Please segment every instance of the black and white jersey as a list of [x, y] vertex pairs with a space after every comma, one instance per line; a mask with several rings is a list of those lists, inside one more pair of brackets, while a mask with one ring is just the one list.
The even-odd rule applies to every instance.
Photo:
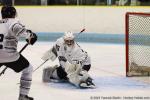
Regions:
[[30, 37], [30, 33], [27, 33], [24, 25], [22, 25], [19, 21], [19, 20], [12, 18], [8, 18], [10, 19], [4, 19], [0, 20], [0, 63], [9, 62], [16, 61], [19, 57], [19, 53], [17, 51], [17, 46], [19, 37], [23, 37], [28, 38]]
[[[64, 61], [64, 57], [69, 63], [73, 64], [78, 63], [79, 60], [82, 64], [82, 66], [85, 65], [91, 64], [91, 62], [90, 58], [87, 53], [86, 51], [85, 51], [75, 42], [73, 47], [69, 47], [64, 43], [64, 39], [63, 38], [59, 38], [56, 42], [54, 46], [55, 47], [57, 52], [58, 58], [60, 58], [59, 60], [61, 65], [64, 67], [65, 62]], [[62, 62], [61, 60], [62, 57]]]

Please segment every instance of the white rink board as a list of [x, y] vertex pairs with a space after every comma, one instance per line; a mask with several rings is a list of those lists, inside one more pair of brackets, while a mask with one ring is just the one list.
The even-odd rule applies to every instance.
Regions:
[[64, 32], [68, 30], [71, 30], [77, 32], [84, 28], [85, 26], [86, 32], [92, 33], [96, 33], [115, 34], [124, 34], [125, 32], [125, 16], [126, 12], [149, 12], [150, 10], [150, 8], [148, 7], [105, 7], [97, 6], [93, 7], [87, 6], [74, 6], [70, 7], [66, 6], [57, 6], [35, 7], [30, 6], [28, 7], [24, 7], [16, 6], [16, 8], [18, 12], [18, 17], [28, 28], [33, 30], [35, 32]]

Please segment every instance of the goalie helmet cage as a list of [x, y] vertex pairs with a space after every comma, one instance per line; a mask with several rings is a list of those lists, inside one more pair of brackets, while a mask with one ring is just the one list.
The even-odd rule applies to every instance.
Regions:
[[126, 76], [150, 76], [150, 13], [127, 12], [125, 18], [125, 24], [126, 30], [125, 28], [126, 34], [125, 38], [126, 50]]

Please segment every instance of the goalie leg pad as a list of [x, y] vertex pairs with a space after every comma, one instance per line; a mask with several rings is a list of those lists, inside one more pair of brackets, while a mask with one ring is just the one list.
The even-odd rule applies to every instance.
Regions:
[[86, 70], [82, 70], [82, 68], [80, 64], [77, 64], [73, 65], [75, 64], [66, 63], [65, 66], [65, 71], [66, 71], [68, 75], [67, 76], [69, 80], [69, 82], [73, 84], [78, 87], [88, 88], [92, 86], [92, 81], [89, 81], [90, 76]]
[[49, 67], [43, 69], [42, 81], [45, 82], [50, 82], [52, 80], [50, 79], [56, 71], [56, 68], [59, 66], [56, 65], [52, 67]]
[[85, 82], [90, 76], [87, 71], [83, 70], [85, 71], [81, 71], [79, 74], [80, 81]]
[[67, 72], [67, 76], [69, 80], [69, 82], [75, 85], [76, 86], [78, 86], [80, 82], [79, 75], [79, 74], [81, 70], [81, 66], [79, 64], [77, 65], [72, 64], [68, 62], [66, 62], [65, 67], [65, 71]]
[[[67, 78], [68, 77], [69, 78], [69, 82], [73, 84], [78, 87], [82, 87], [80, 86], [85, 87], [89, 87], [89, 84], [87, 82], [88, 78], [90, 77], [88, 73], [86, 72], [88, 71], [84, 72], [86, 71], [82, 71], [79, 73], [72, 73], [68, 74]], [[81, 85], [81, 83], [82, 83], [82, 84]]]
[[71, 83], [78, 87], [83, 87], [84, 88], [85, 87], [86, 88], [90, 86], [92, 84], [89, 84], [89, 81], [86, 81], [90, 78], [89, 74], [85, 73], [78, 74], [74, 73], [68, 75], [69, 81]]

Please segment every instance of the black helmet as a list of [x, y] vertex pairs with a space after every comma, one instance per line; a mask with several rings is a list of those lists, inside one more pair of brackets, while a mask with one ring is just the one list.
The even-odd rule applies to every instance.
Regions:
[[16, 15], [16, 9], [12, 6], [3, 6], [1, 10], [2, 18], [14, 18]]

